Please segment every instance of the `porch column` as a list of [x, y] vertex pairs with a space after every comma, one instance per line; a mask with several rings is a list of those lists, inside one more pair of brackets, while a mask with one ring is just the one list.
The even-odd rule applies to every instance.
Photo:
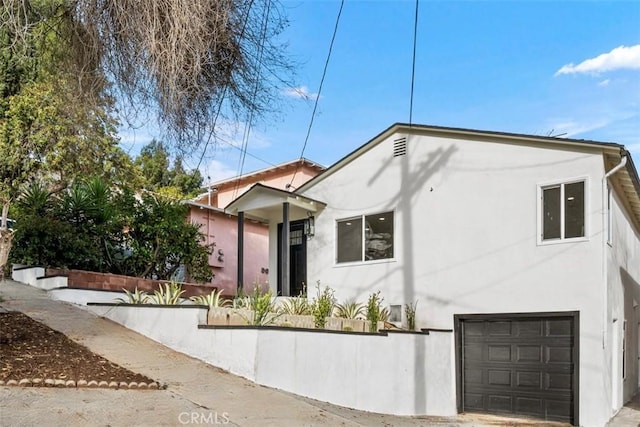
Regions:
[[244, 283], [243, 276], [244, 267], [243, 262], [244, 244], [244, 212], [240, 211], [242, 212], [238, 212], [238, 218], [237, 231], [238, 235], [237, 256], [237, 291], [239, 295], [242, 292]]
[[282, 243], [281, 252], [281, 264], [279, 268], [282, 286], [282, 296], [290, 296], [290, 235], [289, 212], [289, 203], [284, 201], [282, 214], [283, 220], [281, 245]]

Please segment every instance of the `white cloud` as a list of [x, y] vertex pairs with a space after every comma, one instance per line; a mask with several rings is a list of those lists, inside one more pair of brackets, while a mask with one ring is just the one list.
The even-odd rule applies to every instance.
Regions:
[[227, 165], [220, 161], [216, 160], [212, 160], [200, 168], [201, 173], [204, 178], [204, 184], [208, 184], [213, 183], [227, 179], [236, 176], [237, 173], [236, 168]]
[[564, 137], [571, 138], [579, 134], [591, 131], [607, 126], [610, 122], [606, 120], [592, 121], [582, 123], [577, 121], [569, 120], [570, 121], [559, 122], [550, 127], [553, 129], [553, 135], [561, 135]]
[[310, 93], [308, 88], [305, 86], [300, 86], [295, 88], [288, 88], [284, 90], [284, 94], [289, 97], [302, 99], [307, 100], [315, 100], [319, 94], [315, 93]]
[[604, 72], [622, 69], [640, 69], [640, 45], [629, 46], [629, 47], [623, 45], [616, 48], [607, 53], [604, 53], [593, 58], [587, 59], [576, 65], [570, 63], [563, 66], [555, 73], [555, 76], [566, 74], [592, 74], [597, 75]]
[[604, 87], [609, 85], [610, 81], [610, 79], [606, 79], [598, 83], [598, 86]]

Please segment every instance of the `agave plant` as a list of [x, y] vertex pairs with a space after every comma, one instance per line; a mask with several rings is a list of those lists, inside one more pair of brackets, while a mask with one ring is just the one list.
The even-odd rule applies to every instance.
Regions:
[[124, 288], [123, 289], [128, 299], [121, 298], [117, 298], [116, 301], [127, 304], [144, 304], [148, 302], [151, 297], [144, 291], [140, 290], [136, 287], [132, 293], [130, 291]]
[[173, 282], [169, 283], [165, 283], [164, 285], [161, 284], [159, 288], [154, 291], [154, 296], [151, 297], [154, 303], [158, 304], [167, 305], [173, 305], [180, 304], [180, 299], [181, 295], [185, 292], [180, 284]]
[[231, 301], [222, 297], [222, 290], [213, 290], [209, 295], [205, 295], [191, 296], [190, 300], [199, 305], [205, 305], [210, 308], [219, 307], [228, 307], [231, 305]]
[[350, 319], [358, 319], [366, 317], [365, 305], [350, 299], [341, 304], [336, 304], [336, 316], [341, 318]]
[[288, 299], [283, 301], [281, 306], [278, 311], [283, 314], [290, 315], [310, 315], [312, 310], [307, 298], [301, 295], [301, 296]]

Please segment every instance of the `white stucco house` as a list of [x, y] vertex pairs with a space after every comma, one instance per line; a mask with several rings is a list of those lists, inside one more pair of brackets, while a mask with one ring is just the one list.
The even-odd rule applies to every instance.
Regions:
[[226, 207], [227, 212], [267, 222], [270, 228], [270, 284], [287, 296], [294, 282], [331, 285], [340, 301], [351, 297], [364, 302], [370, 293], [379, 291], [397, 317], [405, 304], [417, 301], [417, 327], [451, 331], [442, 368], [452, 374], [452, 404], [460, 412], [478, 412], [565, 421], [575, 425], [602, 426], [638, 391], [640, 332], [640, 180], [629, 153], [619, 144], [592, 141], [396, 123], [292, 193], [258, 184]]

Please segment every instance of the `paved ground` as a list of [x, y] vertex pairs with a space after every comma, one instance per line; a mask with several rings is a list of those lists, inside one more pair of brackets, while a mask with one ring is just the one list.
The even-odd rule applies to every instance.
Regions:
[[[125, 390], [0, 387], [0, 426], [151, 426], [170, 425], [297, 426], [536, 426], [548, 424], [495, 417], [464, 414], [454, 418], [422, 417], [399, 417], [362, 412], [336, 406], [257, 385], [165, 347], [123, 327], [70, 304], [50, 300], [45, 292], [13, 281], [0, 282], [1, 306], [8, 310], [20, 311], [64, 334], [117, 364], [150, 377], [168, 386], [166, 390]], [[622, 410], [611, 427], [639, 426], [640, 421], [640, 401]]]

